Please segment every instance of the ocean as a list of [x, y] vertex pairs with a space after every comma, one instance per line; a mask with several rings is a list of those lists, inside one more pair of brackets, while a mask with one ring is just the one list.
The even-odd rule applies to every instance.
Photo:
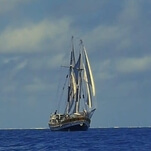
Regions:
[[48, 129], [16, 129], [0, 130], [0, 151], [151, 151], [151, 128], [91, 128], [87, 131], [71, 132], [52, 132]]

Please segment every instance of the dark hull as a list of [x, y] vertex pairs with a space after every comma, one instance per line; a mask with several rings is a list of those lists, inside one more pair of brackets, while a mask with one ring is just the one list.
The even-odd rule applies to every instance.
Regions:
[[88, 130], [89, 127], [85, 124], [81, 125], [83, 126], [79, 125], [76, 125], [65, 128], [64, 128], [60, 131], [84, 131]]
[[84, 123], [82, 125], [80, 124], [73, 125], [67, 126], [63, 127], [65, 126], [55, 127], [51, 127], [49, 124], [50, 129], [53, 131], [84, 131], [88, 130], [89, 127], [90, 126]]

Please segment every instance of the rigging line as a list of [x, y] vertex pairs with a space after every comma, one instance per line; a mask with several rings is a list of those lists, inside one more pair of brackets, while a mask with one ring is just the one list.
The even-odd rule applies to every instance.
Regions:
[[[58, 82], [57, 91], [56, 91], [56, 97], [55, 98], [56, 98], [56, 102], [58, 102], [59, 97], [58, 96], [60, 85], [61, 84], [61, 76], [58, 77], [58, 80], [59, 82]], [[58, 69], [58, 72], [61, 73], [61, 68]], [[58, 109], [58, 108], [57, 108]], [[59, 111], [59, 110], [58, 111]]]
[[61, 99], [63, 95], [65, 87], [67, 82], [68, 77], [68, 73], [66, 76], [66, 79], [63, 86], [61, 94], [59, 100], [58, 105], [57, 109], [58, 107], [58, 112], [60, 109]]
[[[61, 76], [59, 76], [57, 81], [59, 81], [57, 85], [56, 97], [54, 98], [56, 98], [55, 101], [56, 102], [58, 102], [58, 96], [60, 84], [61, 82], [60, 83], [61, 79]], [[61, 68], [58, 68], [58, 72], [61, 73]]]

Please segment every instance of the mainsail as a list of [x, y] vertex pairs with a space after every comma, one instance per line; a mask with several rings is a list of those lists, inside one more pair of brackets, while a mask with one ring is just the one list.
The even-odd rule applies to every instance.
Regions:
[[[92, 95], [95, 96], [95, 88], [94, 81], [90, 65], [87, 53], [85, 48], [81, 41], [82, 48], [79, 54], [79, 56], [77, 62], [75, 62], [74, 47], [72, 46], [71, 56], [70, 63], [69, 71], [69, 75], [70, 81], [69, 79], [68, 94], [68, 101], [66, 109], [66, 113], [71, 113], [69, 112], [78, 113], [79, 111], [79, 107], [81, 98], [82, 88], [82, 84], [85, 82], [86, 89], [85, 94], [87, 96], [85, 101], [86, 101], [89, 108], [89, 109], [92, 108]], [[71, 112], [72, 108], [74, 108], [73, 111], [72, 110]]]
[[85, 67], [88, 80], [88, 83], [91, 85], [92, 89], [92, 93], [94, 97], [95, 95], [95, 87], [94, 80], [92, 72], [89, 61], [87, 53], [85, 47], [83, 48], [85, 56], [84, 54], [85, 58], [85, 62], [86, 60], [85, 65]]

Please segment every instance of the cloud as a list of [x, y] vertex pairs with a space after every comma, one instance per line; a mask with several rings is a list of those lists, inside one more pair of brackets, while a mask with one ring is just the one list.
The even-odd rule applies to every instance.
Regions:
[[150, 33], [150, 30], [146, 30], [150, 28], [150, 24], [149, 21], [145, 23], [144, 19], [146, 15], [142, 10], [143, 6], [141, 1], [127, 0], [123, 2], [122, 1], [120, 11], [114, 16], [110, 15], [110, 18], [116, 18], [111, 22], [110, 20], [110, 23], [100, 22], [100, 24], [96, 24], [99, 26], [94, 26], [94, 28], [85, 34], [84, 37], [85, 41], [89, 44], [90, 50], [94, 50], [98, 51], [98, 49], [103, 50], [109, 50], [109, 52], [124, 51], [128, 51], [133, 48], [133, 52], [137, 46], [142, 49], [142, 43], [147, 45], [151, 44], [148, 41], [150, 34], [148, 36], [148, 33]]
[[7, 64], [13, 61], [18, 61], [19, 59], [19, 57], [17, 56], [13, 57], [2, 57], [3, 62], [2, 60], [2, 62], [5, 64]]
[[115, 77], [115, 74], [113, 70], [114, 70], [113, 67], [113, 63], [112, 65], [113, 61], [110, 59], [106, 59], [108, 60], [105, 60], [99, 64], [98, 63], [99, 66], [96, 76], [97, 79], [102, 80], [107, 80], [111, 79]]
[[24, 61], [18, 64], [15, 69], [17, 71], [22, 69], [26, 67], [27, 63], [27, 60], [24, 60]]
[[[88, 41], [88, 45], [89, 44], [93, 45], [94, 48], [91, 47], [93, 46], [89, 46], [90, 48], [90, 50], [97, 50], [98, 48], [102, 49], [109, 48], [111, 52], [114, 46], [114, 51], [119, 50], [121, 50], [127, 48], [132, 45], [131, 40], [131, 38], [129, 38], [129, 32], [130, 34], [129, 28], [123, 28], [122, 25], [99, 25], [99, 26], [85, 36], [86, 41]], [[90, 38], [91, 36], [91, 40]]]
[[14, 9], [14, 8], [20, 4], [29, 2], [31, 0], [22, 1], [24, 0], [0, 0], [0, 14], [3, 13], [7, 12]]
[[118, 17], [118, 23], [126, 26], [130, 25], [135, 24], [139, 21], [139, 19], [141, 16], [141, 3], [142, 5], [141, 1], [131, 0], [126, 0], [125, 2], [124, 0], [123, 7], [123, 8], [119, 16]]
[[151, 64], [151, 56], [146, 56], [142, 57], [122, 57], [107, 59], [98, 64], [97, 71], [96, 73], [95, 71], [96, 78], [100, 80], [110, 80], [116, 78], [122, 74], [129, 74], [142, 73], [147, 71], [150, 70]]
[[42, 92], [40, 93], [44, 92], [51, 91], [49, 90], [54, 89], [54, 85], [51, 84], [51, 86], [49, 83], [45, 83], [43, 80], [36, 77], [35, 77], [31, 83], [24, 86], [24, 90], [29, 93], [30, 91], [31, 93], [38, 92]]
[[12, 53], [16, 52], [20, 53], [25, 52], [23, 53], [28, 53], [36, 51], [46, 51], [43, 49], [45, 49], [51, 46], [51, 49], [55, 48], [60, 48], [60, 45], [58, 45], [64, 41], [63, 35], [65, 37], [64, 35], [69, 32], [70, 28], [70, 20], [65, 18], [64, 19], [56, 20], [48, 20], [46, 19], [36, 24], [32, 23], [29, 23], [27, 24], [23, 27], [18, 27], [14, 28], [12, 27], [8, 27], [1, 33], [0, 38], [0, 53]]
[[31, 68], [33, 70], [45, 70], [50, 69], [48, 70], [53, 69], [56, 67], [57, 69], [60, 65], [61, 66], [65, 59], [63, 58], [65, 58], [64, 54], [60, 53], [57, 53], [57, 54], [54, 55], [54, 54], [49, 55], [37, 56], [29, 59], [29, 68]]
[[151, 56], [145, 56], [147, 57], [137, 58], [127, 58], [119, 59], [116, 63], [116, 70], [123, 73], [129, 73], [138, 72], [142, 72], [146, 70], [150, 69], [151, 65]]
[[19, 74], [17, 73], [23, 72], [27, 69], [28, 65], [28, 59], [26, 58], [21, 57], [23, 56], [1, 56], [1, 60], [0, 65], [2, 70], [1, 75], [1, 79], [3, 79], [2, 81], [7, 83], [11, 83], [9, 82], [11, 81], [15, 82], [17, 80], [19, 79], [14, 79], [17, 77], [15, 76]]

